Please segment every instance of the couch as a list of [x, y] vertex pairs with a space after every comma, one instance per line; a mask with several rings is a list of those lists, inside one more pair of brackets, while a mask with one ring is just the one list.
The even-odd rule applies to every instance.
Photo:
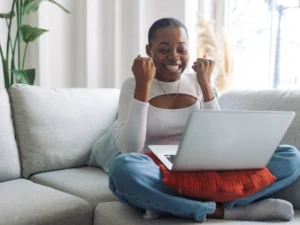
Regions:
[[[108, 189], [107, 174], [99, 168], [87, 167], [91, 148], [95, 142], [116, 119], [118, 106], [119, 90], [115, 89], [55, 89], [17, 84], [10, 88], [9, 93], [4, 89], [0, 90], [0, 225], [143, 225], [160, 225], [165, 224], [182, 225], [197, 224], [194, 221], [172, 217], [148, 221], [141, 219], [142, 212], [119, 203]], [[297, 115], [282, 142], [294, 145], [300, 149], [300, 91], [286, 91], [274, 90], [256, 91], [232, 90], [221, 95], [219, 99], [221, 108], [225, 110], [245, 109], [266, 110], [294, 110]], [[294, 184], [274, 195], [291, 201], [295, 207], [300, 209], [300, 182], [298, 179]], [[268, 223], [214, 220], [208, 219], [205, 223], [218, 225], [227, 224], [270, 224]], [[295, 209], [295, 217], [292, 221], [284, 224], [300, 224], [300, 212]]]

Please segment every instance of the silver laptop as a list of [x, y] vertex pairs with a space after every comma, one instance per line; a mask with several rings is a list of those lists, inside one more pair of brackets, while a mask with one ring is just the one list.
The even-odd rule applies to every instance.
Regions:
[[279, 144], [295, 116], [295, 112], [251, 111], [200, 111], [191, 113], [179, 145], [149, 145], [150, 149], [170, 171], [206, 171], [252, 169], [259, 169], [265, 167]]

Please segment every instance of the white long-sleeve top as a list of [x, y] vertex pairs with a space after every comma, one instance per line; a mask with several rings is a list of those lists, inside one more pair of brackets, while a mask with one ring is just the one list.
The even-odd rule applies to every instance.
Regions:
[[196, 74], [192, 73], [193, 74], [183, 74], [180, 80], [173, 82], [163, 82], [154, 80], [151, 86], [149, 96], [149, 101], [153, 98], [161, 95], [165, 95], [165, 92], [169, 94], [177, 94], [178, 90], [178, 82], [181, 82], [179, 93], [189, 95], [194, 97], [197, 99], [196, 103], [188, 107], [179, 109], [164, 109], [155, 107], [148, 103], [142, 102], [134, 99], [135, 83], [135, 78], [133, 77], [128, 79], [123, 83], [120, 94], [118, 116], [116, 132], [116, 142], [121, 153], [138, 152], [142, 152], [143, 153], [149, 150], [147, 145], [172, 144], [179, 144], [182, 135], [190, 113], [194, 111], [198, 111], [203, 109], [208, 110], [220, 110], [217, 98], [215, 98], [209, 102], [204, 102], [201, 89], [197, 81]]

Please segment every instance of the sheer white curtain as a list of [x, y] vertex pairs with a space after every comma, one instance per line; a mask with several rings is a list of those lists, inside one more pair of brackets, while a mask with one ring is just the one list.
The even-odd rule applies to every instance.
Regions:
[[119, 87], [123, 79], [130, 74], [130, 61], [140, 50], [139, 48], [141, 39], [140, 35], [139, 14], [140, 2], [137, 0], [130, 0], [123, 4], [121, 0], [63, 0], [57, 1], [71, 11], [70, 15], [65, 13], [54, 5], [46, 2], [42, 4], [37, 16], [38, 26], [51, 30], [40, 38], [36, 51], [31, 54], [31, 63], [38, 62], [39, 75], [37, 83], [42, 86], [65, 87]]
[[227, 35], [231, 33], [230, 32], [231, 26], [230, 25], [229, 0], [224, 0], [220, 1], [216, 0], [199, 0], [199, 13], [203, 16], [206, 21], [213, 21], [215, 22], [216, 32], [216, 37], [220, 47], [222, 47], [224, 42], [224, 30], [226, 30]]
[[[147, 33], [150, 26], [155, 20], [164, 17], [175, 17], [186, 23], [190, 32], [191, 40], [192, 56], [195, 55], [194, 33], [196, 20], [196, 14], [198, 6], [198, 0], [85, 0], [58, 0], [56, 1], [66, 7], [72, 14], [65, 14], [61, 9], [46, 1], [41, 4], [38, 12], [30, 15], [25, 21], [31, 25], [46, 29], [50, 29], [38, 41], [30, 45], [26, 64], [26, 68], [33, 67], [37, 69], [37, 73], [36, 84], [41, 86], [56, 87], [88, 87], [92, 88], [103, 87], [120, 87], [124, 79], [131, 76], [131, 68], [133, 60], [138, 54], [145, 55], [145, 46], [147, 43]], [[0, 0], [0, 11], [8, 11], [11, 4], [11, 0]], [[4, 24], [0, 24], [0, 30], [5, 30]], [[0, 33], [1, 42], [4, 35]]]
[[216, 0], [199, 0], [199, 12], [202, 18], [199, 18], [198, 28], [198, 38], [197, 42], [198, 50], [198, 57], [202, 57], [206, 53], [216, 61], [215, 69], [213, 75], [213, 82], [219, 93], [231, 88], [233, 80], [233, 68], [234, 64], [232, 46], [232, 40], [229, 35], [231, 26], [230, 25], [229, 0], [224, 0], [220, 1]]

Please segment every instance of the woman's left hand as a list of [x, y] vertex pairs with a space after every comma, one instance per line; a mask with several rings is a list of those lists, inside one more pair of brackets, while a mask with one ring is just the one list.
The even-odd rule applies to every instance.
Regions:
[[197, 74], [197, 78], [198, 82], [201, 87], [201, 88], [211, 84], [211, 76], [214, 68], [215, 62], [216, 61], [211, 60], [206, 58], [206, 54], [203, 58], [198, 58], [197, 60], [192, 67]]
[[211, 85], [211, 78], [215, 63], [215, 61], [211, 60], [206, 58], [206, 54], [203, 58], [198, 58], [197, 60], [192, 67], [196, 73], [197, 75], [197, 80], [202, 90], [205, 103], [206, 102], [210, 101], [216, 96], [214, 96]]

